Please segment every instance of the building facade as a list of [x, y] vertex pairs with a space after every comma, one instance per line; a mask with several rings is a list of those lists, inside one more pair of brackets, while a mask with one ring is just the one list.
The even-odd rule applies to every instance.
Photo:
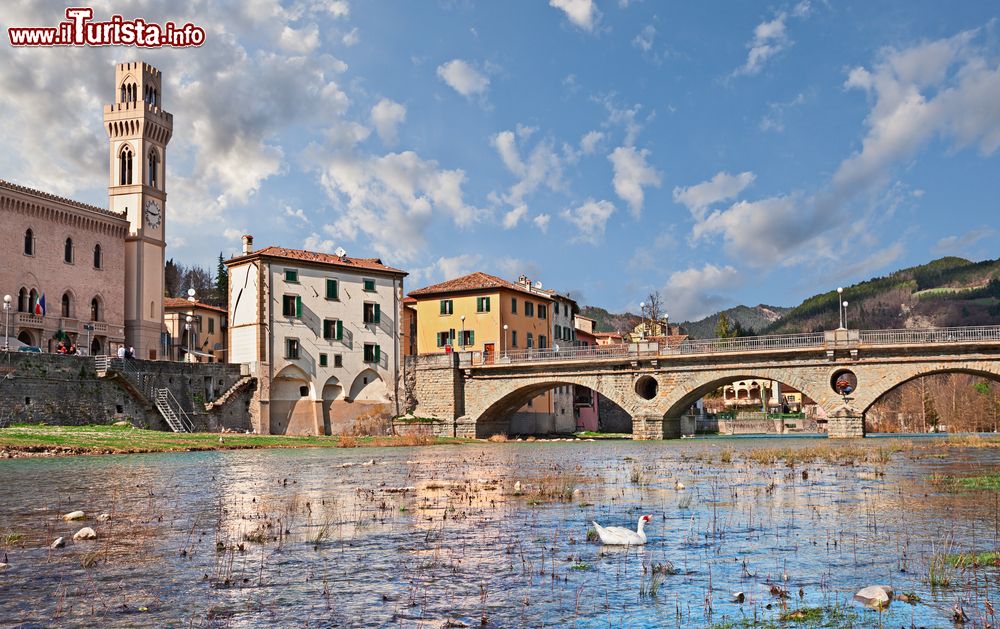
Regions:
[[262, 382], [256, 431], [272, 434], [340, 434], [351, 431], [375, 416], [394, 416], [400, 414], [403, 279], [407, 273], [382, 264], [380, 260], [273, 247], [252, 250], [252, 237], [245, 236], [243, 254], [226, 262], [229, 273], [229, 362], [251, 364], [251, 370]]
[[[200, 362], [227, 362], [227, 309], [196, 301], [180, 298], [164, 298], [164, 322], [170, 343], [169, 352], [164, 358], [177, 361]], [[191, 321], [186, 321], [189, 316]]]

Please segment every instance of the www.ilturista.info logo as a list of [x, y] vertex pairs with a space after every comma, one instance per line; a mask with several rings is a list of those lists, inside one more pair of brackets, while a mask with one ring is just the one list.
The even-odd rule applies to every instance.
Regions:
[[72, 7], [65, 10], [66, 20], [53, 27], [8, 27], [8, 34], [11, 45], [16, 47], [77, 46], [103, 46], [116, 45], [152, 48], [159, 47], [180, 47], [201, 46], [205, 40], [204, 28], [188, 23], [180, 26], [171, 21], [161, 24], [148, 22], [140, 18], [126, 20], [120, 15], [113, 15], [108, 21], [98, 22], [93, 21], [93, 8]]

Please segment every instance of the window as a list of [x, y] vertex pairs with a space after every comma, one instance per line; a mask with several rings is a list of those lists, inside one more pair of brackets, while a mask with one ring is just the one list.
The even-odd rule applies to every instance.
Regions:
[[515, 331], [511, 331], [511, 347], [518, 347], [518, 337], [516, 329]]
[[367, 302], [364, 304], [363, 317], [364, 324], [376, 324], [380, 323], [380, 305], [376, 303]]
[[298, 271], [293, 269], [284, 269], [284, 278], [286, 282], [291, 283], [299, 283]]
[[554, 314], [557, 315], [559, 314], [559, 304], [560, 303], [556, 302], [553, 307], [554, 311]]
[[545, 335], [539, 335], [538, 338], [538, 349], [546, 349], [547, 345], [547, 339]]
[[364, 353], [363, 360], [367, 363], [379, 363], [381, 358], [380, 353], [380, 346], [377, 344], [366, 343], [364, 346]]
[[319, 353], [319, 366], [322, 367], [327, 367], [328, 365], [328, 361], [327, 354], [323, 353]]
[[376, 284], [374, 279], [363, 279], [363, 290], [366, 292], [376, 292]]
[[334, 355], [334, 367], [338, 368], [343, 366], [343, 359], [342, 355], [338, 354]]
[[67, 263], [73, 263], [73, 242], [71, 237], [67, 237], [65, 241], [64, 250], [64, 261]]
[[102, 249], [100, 244], [96, 244], [94, 249], [93, 256], [93, 265], [95, 269], [101, 269], [103, 265]]
[[132, 181], [132, 151], [127, 145], [121, 152], [119, 159], [119, 185], [131, 185]]
[[301, 318], [302, 305], [301, 304], [301, 297], [297, 295], [283, 295], [282, 300], [282, 315], [288, 317], [294, 317]]
[[338, 319], [325, 319], [323, 322], [323, 338], [329, 340], [343, 340], [343, 328], [342, 321]]
[[298, 359], [300, 356], [300, 345], [298, 339], [290, 338], [285, 338], [285, 359]]
[[513, 314], [517, 314], [517, 299], [512, 297], [511, 302], [511, 313]]
[[524, 315], [530, 317], [534, 316], [534, 302], [525, 302], [524, 307]]
[[27, 229], [24, 236], [24, 250], [23, 248], [24, 255], [33, 256], [34, 254], [34, 241], [33, 232], [31, 229]]
[[526, 337], [527, 339], [527, 348], [530, 349], [534, 347], [534, 343], [533, 334], [530, 332], [528, 332]]
[[462, 330], [461, 347], [470, 346], [475, 344], [474, 331], [470, 330]]
[[19, 291], [18, 295], [18, 299], [17, 312], [28, 312], [28, 308], [29, 296], [27, 289], [23, 286]]
[[299, 387], [299, 392], [301, 397], [307, 397], [309, 394], [309, 387], [304, 385]]
[[328, 278], [326, 281], [326, 299], [331, 300], [339, 300], [339, 285], [337, 280]]
[[95, 296], [91, 302], [91, 321], [101, 321], [101, 306], [100, 299]]
[[437, 347], [444, 347], [448, 345], [450, 341], [450, 336], [449, 332], [445, 331], [437, 333]]
[[71, 315], [71, 298], [69, 293], [63, 293], [61, 301], [61, 316], [64, 318], [69, 318]]
[[209, 317], [207, 318], [208, 322], [208, 333], [214, 333], [215, 329], [215, 321], [214, 317]]
[[490, 312], [490, 297], [486, 296], [487, 297], [477, 297], [477, 313], [485, 313]]
[[543, 304], [538, 304], [538, 319], [547, 319], [547, 307]]
[[440, 315], [449, 315], [453, 314], [453, 300], [440, 300]]
[[155, 188], [157, 188], [158, 155], [154, 149], [151, 149], [148, 154], [148, 182], [150, 186]]

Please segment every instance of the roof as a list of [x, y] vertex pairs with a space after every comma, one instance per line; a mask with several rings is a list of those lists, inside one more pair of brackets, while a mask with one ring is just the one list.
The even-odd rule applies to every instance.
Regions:
[[271, 246], [229, 259], [225, 264], [229, 265], [256, 257], [265, 257], [296, 260], [359, 270], [372, 271], [405, 276], [408, 272], [385, 265], [379, 258], [357, 258], [345, 256], [341, 257], [333, 254]]
[[403, 303], [408, 305], [417, 303], [416, 299], [410, 296], [405, 296], [402, 301]]
[[163, 304], [165, 309], [205, 309], [217, 311], [224, 314], [227, 313], [226, 309], [198, 301], [192, 302], [185, 298], [165, 297]]
[[593, 332], [594, 337], [614, 337], [621, 338], [623, 334], [616, 332]]
[[10, 190], [42, 198], [48, 201], [56, 202], [76, 208], [98, 213], [113, 218], [123, 220], [127, 220], [125, 212], [120, 213], [114, 212], [107, 209], [62, 197], [32, 188], [16, 184], [0, 179], [0, 188], [6, 188]]
[[480, 272], [476, 272], [433, 285], [411, 291], [409, 295], [417, 297], [448, 293], [469, 292], [498, 289], [505, 289], [533, 295], [542, 299], [552, 299], [550, 296], [536, 292], [523, 285], [505, 280], [495, 276]]

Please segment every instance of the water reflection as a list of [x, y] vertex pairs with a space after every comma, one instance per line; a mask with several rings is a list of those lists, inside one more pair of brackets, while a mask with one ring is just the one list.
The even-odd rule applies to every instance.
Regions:
[[[727, 626], [776, 618], [799, 608], [839, 608], [854, 625], [871, 625], [877, 617], [848, 601], [859, 588], [878, 582], [920, 596], [920, 604], [895, 603], [883, 618], [886, 625], [942, 626], [957, 599], [980, 625], [993, 620], [985, 609], [986, 584], [998, 576], [994, 567], [949, 571], [950, 585], [931, 588], [928, 568], [935, 553], [998, 548], [1000, 498], [993, 492], [953, 493], [927, 481], [932, 476], [958, 476], [997, 468], [1000, 454], [993, 450], [948, 450], [941, 457], [900, 453], [886, 463], [845, 465], [835, 462], [798, 465], [748, 463], [741, 453], [771, 443], [744, 439], [662, 444], [622, 443], [522, 444], [405, 449], [240, 451], [61, 459], [0, 461], [0, 534], [10, 567], [0, 575], [0, 619], [29, 626], [289, 626], [440, 626], [447, 621], [494, 626]], [[641, 513], [653, 514], [647, 547], [629, 549], [604, 548], [586, 540], [591, 520], [632, 527]], [[75, 509], [85, 510], [100, 539], [50, 551], [48, 544], [59, 535], [69, 539], [81, 523], [64, 523], [59, 515]], [[652, 576], [666, 565], [674, 567], [652, 596]], [[815, 445], [811, 440], [796, 440], [791, 447]], [[733, 592], [744, 592], [744, 603], [733, 602]]]

